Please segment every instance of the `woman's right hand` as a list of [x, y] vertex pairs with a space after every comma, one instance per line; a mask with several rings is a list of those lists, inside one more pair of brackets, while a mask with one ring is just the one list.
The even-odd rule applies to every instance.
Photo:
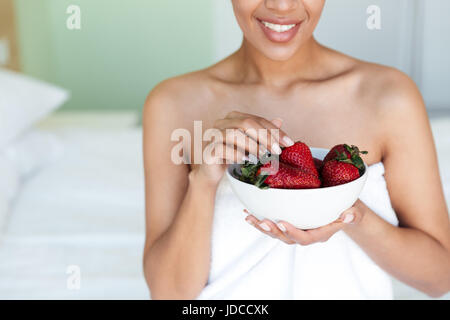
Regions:
[[278, 155], [282, 152], [280, 146], [287, 147], [292, 146], [294, 143], [292, 139], [288, 137], [286, 133], [280, 130], [282, 123], [282, 119], [275, 119], [271, 121], [255, 115], [233, 111], [228, 114], [225, 118], [216, 120], [214, 124], [215, 133], [213, 141], [208, 144], [204, 150], [202, 156], [202, 164], [197, 166], [193, 169], [192, 173], [205, 179], [213, 184], [217, 185], [221, 179], [228, 164], [235, 163], [242, 163], [250, 158], [258, 159], [268, 151], [274, 154]]

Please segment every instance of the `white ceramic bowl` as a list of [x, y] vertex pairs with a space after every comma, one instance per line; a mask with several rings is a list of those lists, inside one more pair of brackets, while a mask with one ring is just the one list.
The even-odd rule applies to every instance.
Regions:
[[[275, 222], [282, 221], [286, 221], [298, 228], [303, 229], [311, 229], [320, 227], [328, 224], [338, 219], [342, 212], [349, 208], [356, 202], [365, 183], [368, 175], [367, 165], [365, 165], [365, 173], [358, 179], [346, 184], [331, 187], [312, 189], [273, 189], [271, 188], [263, 190], [237, 179], [232, 175], [233, 169], [240, 165], [231, 165], [226, 172], [227, 177], [235, 194], [249, 211], [258, 219], [266, 218]], [[310, 148], [313, 156], [319, 159], [323, 159], [329, 151], [328, 149]]]

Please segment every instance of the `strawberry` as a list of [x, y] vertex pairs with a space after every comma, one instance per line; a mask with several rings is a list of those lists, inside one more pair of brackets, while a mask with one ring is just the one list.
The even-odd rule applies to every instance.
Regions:
[[344, 144], [340, 144], [342, 145], [337, 145], [332, 148], [327, 154], [323, 160], [325, 162], [327, 162], [336, 159], [336, 157], [342, 154], [344, 154], [349, 160], [351, 157], [351, 156], [350, 152], [346, 149]]
[[256, 175], [258, 178], [256, 184], [259, 187], [266, 187], [284, 189], [303, 189], [320, 188], [321, 182], [318, 176], [305, 172], [299, 168], [282, 162], [278, 162], [278, 171], [272, 164], [272, 162], [268, 162], [259, 169]]
[[337, 145], [332, 148], [325, 157], [323, 161], [324, 163], [328, 162], [332, 160], [338, 160], [343, 162], [350, 163], [357, 167], [358, 169], [363, 170], [364, 168], [364, 164], [359, 154], [367, 154], [367, 151], [360, 151], [358, 147], [354, 146], [355, 145], [350, 146], [346, 144], [340, 144], [342, 145]]
[[319, 173], [321, 169], [322, 169], [324, 161], [323, 163], [323, 160], [317, 159], [318, 158], [313, 158], [314, 163], [316, 168]]
[[323, 182], [323, 187], [327, 187], [334, 186], [347, 183], [357, 179], [360, 177], [360, 171], [355, 165], [337, 160], [331, 160], [324, 163], [321, 173], [322, 178]]
[[293, 166], [299, 168], [305, 172], [313, 175], [318, 177], [319, 175], [317, 170], [309, 147], [304, 143], [300, 142], [296, 142], [293, 146], [284, 148], [280, 156], [280, 161]]
[[[334, 186], [350, 182], [360, 177], [363, 173], [365, 169], [364, 163], [359, 154], [367, 154], [367, 151], [359, 151], [358, 147], [344, 144], [338, 145], [332, 148], [323, 161], [312, 157], [311, 151], [307, 145], [301, 142], [297, 142], [291, 147], [284, 148], [278, 160], [274, 160], [270, 161], [270, 158], [262, 158], [256, 163], [247, 162], [240, 167], [240, 171], [235, 169], [234, 175], [242, 181], [252, 184], [260, 188], [303, 189], [319, 188], [323, 182], [324, 187]], [[274, 164], [279, 165], [277, 169]]]

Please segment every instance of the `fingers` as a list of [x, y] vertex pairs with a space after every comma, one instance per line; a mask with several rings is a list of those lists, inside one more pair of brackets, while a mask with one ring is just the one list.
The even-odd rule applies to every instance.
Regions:
[[278, 139], [276, 135], [275, 130], [271, 130], [263, 125], [255, 118], [250, 118], [242, 119], [235, 118], [231, 119], [223, 119], [216, 122], [216, 126], [220, 129], [238, 129], [245, 133], [248, 136], [259, 143], [264, 150], [268, 150], [274, 154], [281, 154], [281, 150]]
[[204, 157], [203, 158], [205, 163], [209, 165], [220, 164], [225, 164], [240, 163], [244, 162], [247, 158], [245, 152], [241, 149], [234, 146], [227, 145], [220, 142], [215, 142], [208, 145], [203, 152]]
[[272, 122], [260, 117], [236, 112], [231, 112], [225, 119], [221, 119], [215, 122], [215, 127], [222, 130], [229, 129], [239, 129], [262, 146], [263, 150], [270, 150], [271, 153], [280, 155], [281, 151], [280, 145], [287, 147], [293, 145], [294, 143], [287, 135], [284, 131], [280, 130], [282, 123], [282, 119], [274, 119]]
[[222, 142], [229, 145], [234, 146], [240, 149], [245, 151], [249, 154], [254, 155], [256, 159], [263, 155], [267, 150], [262, 148], [255, 140], [248, 136], [240, 130], [234, 129], [220, 129], [221, 134], [219, 139], [214, 142]]
[[225, 118], [230, 118], [228, 119], [235, 118], [244, 118], [252, 115], [245, 113], [244, 113], [237, 111], [232, 111], [228, 113]]
[[249, 214], [245, 219], [247, 223], [248, 223], [257, 229], [261, 232], [271, 237], [273, 237], [273, 236], [270, 232], [270, 228], [264, 224], [255, 217], [253, 215]]
[[241, 130], [235, 129], [224, 129], [220, 130], [216, 129], [217, 131], [214, 136], [209, 139], [214, 141], [206, 146], [204, 152], [204, 156], [206, 164], [219, 164], [219, 160], [227, 160], [227, 164], [234, 163], [242, 163], [244, 159], [249, 160], [251, 159], [246, 156], [246, 152], [253, 157], [254, 161], [267, 152], [267, 150], [262, 148], [255, 140], [245, 134]]
[[[341, 220], [346, 226], [347, 224], [354, 225], [360, 223], [363, 218], [362, 210], [357, 209], [357, 202], [354, 206], [348, 209], [343, 212], [338, 220]], [[360, 202], [360, 200], [357, 201]]]
[[311, 244], [315, 242], [312, 236], [306, 231], [299, 229], [298, 229], [286, 222], [282, 221], [277, 224], [278, 228], [282, 231], [285, 236], [292, 241], [301, 245], [307, 245]]
[[278, 128], [282, 128], [281, 127], [283, 123], [283, 120], [279, 118], [277, 118], [270, 121]]
[[273, 130], [273, 131], [278, 130], [279, 130], [279, 136], [277, 141], [280, 142], [281, 145], [285, 147], [289, 147], [293, 145], [295, 143], [294, 142], [284, 131], [280, 129], [282, 124], [282, 120], [280, 119], [275, 119], [271, 121], [269, 121], [263, 118], [259, 118], [260, 123], [267, 128]]
[[345, 226], [343, 222], [339, 220], [325, 226], [315, 229], [313, 229], [306, 231], [309, 235], [312, 242], [324, 242], [329, 240], [329, 238], [339, 231]]
[[317, 229], [307, 230], [303, 230], [296, 228], [290, 224], [283, 221], [276, 224], [269, 220], [265, 219], [260, 221], [250, 214], [249, 214], [246, 219], [250, 224], [263, 233], [273, 238], [277, 238], [282, 241], [288, 244], [299, 244], [304, 246], [319, 242], [325, 242], [333, 235], [343, 227], [343, 223], [339, 221]]
[[294, 244], [295, 242], [286, 236], [278, 227], [275, 223], [269, 220], [265, 219], [262, 221], [263, 227], [261, 228], [265, 229], [263, 228], [267, 226], [269, 227], [269, 231], [268, 231], [273, 237], [277, 238], [282, 241], [288, 244]]
[[276, 226], [276, 224], [271, 221], [267, 219], [265, 219], [261, 221], [254, 217], [253, 215], [249, 214], [247, 210], [243, 211], [248, 214], [248, 215], [245, 220], [250, 224], [261, 232], [273, 238], [276, 238], [288, 244], [293, 244], [296, 243], [284, 235], [282, 231]]
[[329, 240], [334, 234], [343, 229], [346, 225], [358, 223], [362, 219], [362, 215], [353, 207], [341, 213], [341, 217], [334, 222], [319, 228], [306, 230], [301, 230], [296, 228], [290, 224], [286, 222], [281, 222], [277, 224], [280, 230], [284, 231], [283, 226], [286, 230], [284, 233], [287, 237], [301, 245], [308, 245], [319, 242], [324, 242]]
[[307, 230], [302, 230], [295, 227], [288, 222], [282, 221], [276, 224], [267, 219], [261, 221], [257, 219], [244, 208], [244, 212], [248, 214], [246, 221], [265, 234], [278, 239], [288, 244], [292, 244], [296, 243], [304, 246], [319, 242], [324, 242], [329, 240], [329, 238], [346, 226], [359, 223], [363, 217], [363, 212], [354, 206], [355, 207], [350, 208], [342, 213], [339, 219], [330, 224], [319, 228]]

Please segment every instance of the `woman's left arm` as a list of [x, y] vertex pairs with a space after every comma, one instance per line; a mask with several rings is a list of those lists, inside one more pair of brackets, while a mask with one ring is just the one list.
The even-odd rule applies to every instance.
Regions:
[[385, 176], [392, 205], [399, 220], [399, 227], [394, 227], [382, 219], [360, 201], [355, 204], [354, 208], [363, 218], [359, 223], [346, 225], [343, 229], [378, 265], [398, 279], [432, 296], [441, 296], [450, 290], [450, 226], [448, 212], [441, 183], [435, 146], [426, 110], [421, 95], [413, 82], [405, 76], [401, 75], [389, 99], [384, 102], [379, 122], [384, 132], [383, 161], [385, 168]]

